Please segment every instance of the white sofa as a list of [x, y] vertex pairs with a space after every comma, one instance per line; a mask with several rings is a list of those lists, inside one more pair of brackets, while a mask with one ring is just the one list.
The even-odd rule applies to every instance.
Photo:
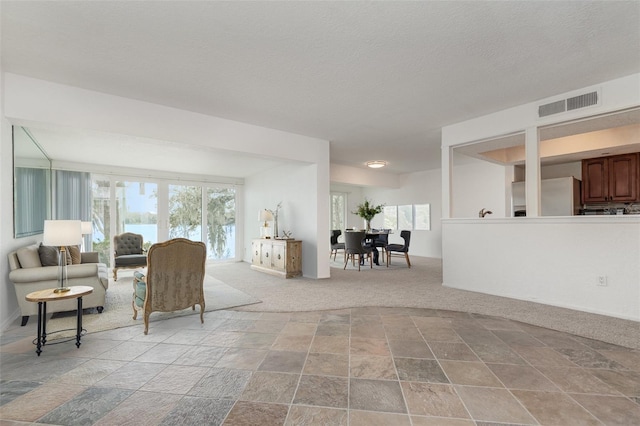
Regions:
[[[38, 254], [39, 244], [34, 244], [12, 252], [8, 255], [10, 268], [9, 278], [14, 286], [18, 304], [21, 310], [22, 320], [22, 326], [26, 325], [30, 316], [38, 314], [38, 303], [25, 301], [25, 296], [31, 292], [58, 287], [58, 266], [43, 266]], [[67, 268], [68, 280], [67, 286], [81, 285], [93, 287], [93, 293], [83, 297], [83, 308], [96, 308], [100, 314], [105, 306], [106, 292], [108, 288], [108, 270], [105, 264], [99, 263], [97, 252], [80, 253], [80, 264], [68, 264]], [[74, 298], [47, 304], [47, 313], [77, 310], [77, 302]]]

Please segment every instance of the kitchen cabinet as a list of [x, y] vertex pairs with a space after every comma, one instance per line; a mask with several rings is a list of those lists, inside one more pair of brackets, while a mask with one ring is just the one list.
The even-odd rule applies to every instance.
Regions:
[[287, 239], [289, 240], [267, 239], [254, 239], [252, 242], [252, 269], [278, 276], [285, 278], [290, 278], [302, 275], [302, 259], [301, 252], [303, 243], [299, 240]]
[[605, 202], [631, 202], [640, 201], [639, 189], [640, 185], [639, 153], [628, 154], [582, 160], [582, 172], [583, 190], [582, 203]]

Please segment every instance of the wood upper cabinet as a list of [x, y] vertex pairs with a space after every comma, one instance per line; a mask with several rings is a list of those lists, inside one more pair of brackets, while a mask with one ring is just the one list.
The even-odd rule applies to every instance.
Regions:
[[583, 196], [583, 203], [598, 202], [629, 202], [640, 201], [640, 195], [639, 191], [640, 183], [639, 154], [636, 153], [607, 157], [603, 157], [583, 160], [582, 164]]

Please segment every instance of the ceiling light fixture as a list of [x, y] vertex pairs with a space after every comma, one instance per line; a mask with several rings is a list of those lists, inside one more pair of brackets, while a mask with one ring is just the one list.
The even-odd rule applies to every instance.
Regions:
[[387, 164], [387, 162], [385, 161], [375, 160], [377, 161], [370, 161], [366, 162], [367, 167], [376, 169], [379, 168], [385, 167]]

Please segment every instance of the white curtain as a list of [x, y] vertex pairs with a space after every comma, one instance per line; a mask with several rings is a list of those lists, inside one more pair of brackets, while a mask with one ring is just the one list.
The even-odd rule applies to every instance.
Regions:
[[[55, 170], [54, 201], [55, 199], [55, 218], [59, 220], [72, 220], [91, 221], [92, 190], [91, 183], [91, 174], [87, 172], [79, 172], [60, 170]], [[84, 247], [90, 247], [91, 241], [91, 235], [83, 236], [84, 240]]]
[[14, 192], [15, 196], [14, 222], [16, 238], [43, 233], [44, 228], [44, 221], [48, 218], [49, 181], [48, 176], [49, 170], [40, 168], [15, 167], [15, 188]]

